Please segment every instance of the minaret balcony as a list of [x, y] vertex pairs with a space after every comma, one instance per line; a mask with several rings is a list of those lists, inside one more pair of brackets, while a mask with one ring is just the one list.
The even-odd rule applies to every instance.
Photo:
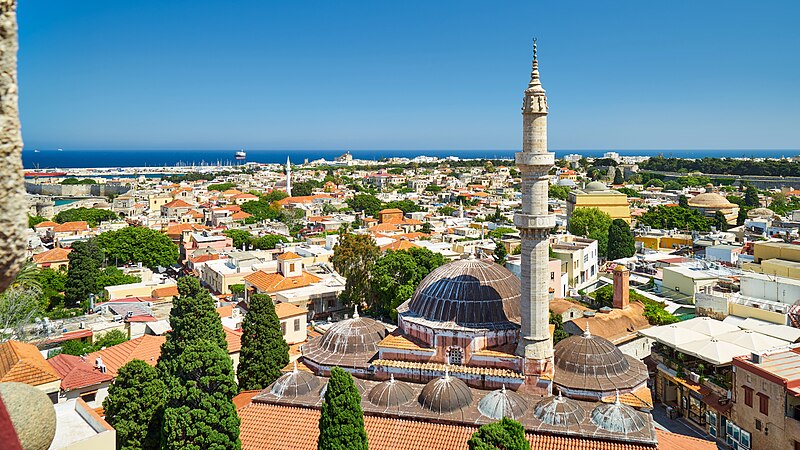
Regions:
[[544, 215], [516, 214], [514, 217], [514, 223], [517, 228], [524, 229], [553, 229], [556, 225], [556, 216], [551, 214]]
[[525, 171], [524, 166], [539, 166], [546, 167], [548, 171], [555, 163], [555, 154], [550, 152], [546, 153], [520, 152], [515, 153], [515, 160], [521, 171]]

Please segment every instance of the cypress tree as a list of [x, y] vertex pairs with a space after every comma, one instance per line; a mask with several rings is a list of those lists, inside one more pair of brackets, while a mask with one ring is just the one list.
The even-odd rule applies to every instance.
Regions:
[[79, 241], [72, 244], [72, 252], [68, 255], [69, 265], [66, 282], [64, 287], [65, 297], [71, 306], [78, 305], [89, 299], [89, 295], [97, 293], [98, 289], [97, 279], [99, 274], [99, 269], [103, 260], [103, 255], [102, 251], [96, 244], [93, 238], [87, 241]]
[[727, 231], [729, 225], [725, 216], [721, 211], [716, 211], [713, 221], [713, 225], [720, 231]]
[[334, 367], [331, 371], [319, 422], [319, 431], [318, 450], [367, 450], [368, 446], [366, 432], [364, 426], [364, 418], [360, 403], [361, 397], [350, 374], [339, 367]]
[[530, 450], [530, 445], [525, 437], [525, 431], [522, 425], [517, 421], [504, 417], [502, 420], [481, 426], [469, 439], [468, 444], [470, 450]]
[[607, 245], [608, 260], [613, 260], [630, 257], [635, 254], [635, 241], [629, 225], [623, 219], [614, 219], [609, 227], [608, 234], [608, 247]]
[[103, 402], [106, 419], [116, 430], [117, 449], [122, 450], [154, 450], [159, 448], [160, 444], [161, 419], [165, 398], [165, 386], [155, 369], [143, 361], [134, 359], [120, 368], [117, 378], [109, 388], [108, 395]]
[[250, 298], [249, 311], [245, 317], [242, 325], [243, 333], [241, 340], [242, 344], [237, 375], [240, 388], [244, 390], [264, 389], [278, 378], [281, 374], [281, 369], [289, 363], [288, 346], [282, 335], [279, 320], [275, 311], [275, 307], [269, 295], [255, 294]]
[[618, 185], [623, 184], [624, 182], [623, 169], [619, 168], [615, 169], [615, 172], [613, 180], [613, 184]]
[[210, 295], [206, 289], [200, 286], [199, 281], [192, 277], [184, 277], [179, 280], [178, 284], [179, 296], [173, 301], [173, 305], [170, 315], [170, 323], [172, 330], [167, 336], [161, 350], [161, 355], [157, 366], [163, 375], [169, 375], [175, 372], [175, 362], [185, 347], [190, 343], [200, 340], [209, 340], [227, 353], [227, 344], [221, 321]]
[[232, 400], [238, 390], [234, 378], [231, 358], [212, 340], [198, 339], [185, 345], [175, 361], [175, 370], [172, 376], [168, 377], [168, 400], [164, 411], [161, 441], [162, 449], [201, 450], [225, 450], [242, 448], [239, 438], [240, 421]]

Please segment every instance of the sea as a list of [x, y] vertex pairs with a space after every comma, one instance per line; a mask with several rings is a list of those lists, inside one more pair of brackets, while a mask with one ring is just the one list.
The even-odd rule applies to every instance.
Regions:
[[[42, 149], [37, 151], [33, 149], [25, 149], [22, 156], [24, 167], [28, 169], [107, 168], [136, 167], [152, 167], [206, 165], [238, 165], [246, 162], [267, 163], [285, 163], [288, 156], [294, 164], [323, 159], [331, 161], [348, 150], [246, 150], [247, 158], [243, 161], [234, 159], [235, 150], [114, 150]], [[607, 151], [614, 151], [623, 156], [656, 156], [693, 158], [710, 157], [757, 158], [774, 158], [800, 156], [800, 150], [615, 150], [588, 150], [554, 150], [557, 159], [569, 154], [579, 154], [586, 157], [602, 157]], [[435, 150], [349, 150], [354, 159], [377, 160], [394, 157], [413, 158], [419, 156], [440, 157], [455, 156], [464, 159], [513, 159], [516, 149], [480, 150], [456, 150], [439, 149]]]

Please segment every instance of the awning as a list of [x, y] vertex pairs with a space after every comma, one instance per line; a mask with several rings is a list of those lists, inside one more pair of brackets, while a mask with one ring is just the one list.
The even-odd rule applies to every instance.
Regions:
[[690, 330], [710, 336], [717, 336], [721, 334], [739, 330], [740, 329], [737, 325], [730, 324], [708, 317], [697, 317], [680, 323], [680, 326], [686, 330]]
[[682, 346], [679, 350], [684, 353], [686, 353], [716, 365], [728, 364], [732, 361], [733, 357], [750, 354], [748, 349], [731, 343], [718, 340], [715, 337], [708, 340], [690, 342]]
[[690, 342], [703, 340], [707, 341], [709, 336], [690, 330], [685, 329], [676, 324], [654, 327], [639, 331], [640, 334], [654, 339], [663, 344], [675, 348], [681, 347], [685, 344]]
[[787, 341], [759, 333], [754, 330], [740, 330], [722, 334], [718, 336], [719, 340], [734, 344], [748, 349], [753, 352], [760, 352], [788, 345]]

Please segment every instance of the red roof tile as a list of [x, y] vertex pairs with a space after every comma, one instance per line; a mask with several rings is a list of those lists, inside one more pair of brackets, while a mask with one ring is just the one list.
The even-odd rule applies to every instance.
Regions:
[[228, 353], [235, 353], [241, 351], [241, 342], [242, 332], [223, 327], [225, 334], [226, 341], [228, 349]]
[[59, 373], [62, 378], [61, 383], [61, 390], [66, 391], [90, 386], [113, 380], [111, 374], [107, 373], [103, 373], [89, 362], [77, 356], [60, 354], [46, 361]]
[[56, 247], [56, 248], [39, 253], [32, 256], [33, 261], [38, 264], [44, 264], [58, 262], [68, 261], [68, 256], [72, 250], [71, 248], [64, 248]]
[[162, 345], [166, 339], [164, 336], [143, 335], [143, 336], [89, 354], [87, 360], [94, 361], [98, 356], [102, 358], [104, 364], [106, 365], [108, 373], [115, 377], [119, 369], [128, 362], [137, 359], [141, 360], [152, 366], [155, 366], [160, 355]]
[[7, 341], [0, 344], [0, 382], [20, 382], [35, 386], [60, 380], [60, 375], [44, 358], [35, 346], [31, 344], [14, 341]]

